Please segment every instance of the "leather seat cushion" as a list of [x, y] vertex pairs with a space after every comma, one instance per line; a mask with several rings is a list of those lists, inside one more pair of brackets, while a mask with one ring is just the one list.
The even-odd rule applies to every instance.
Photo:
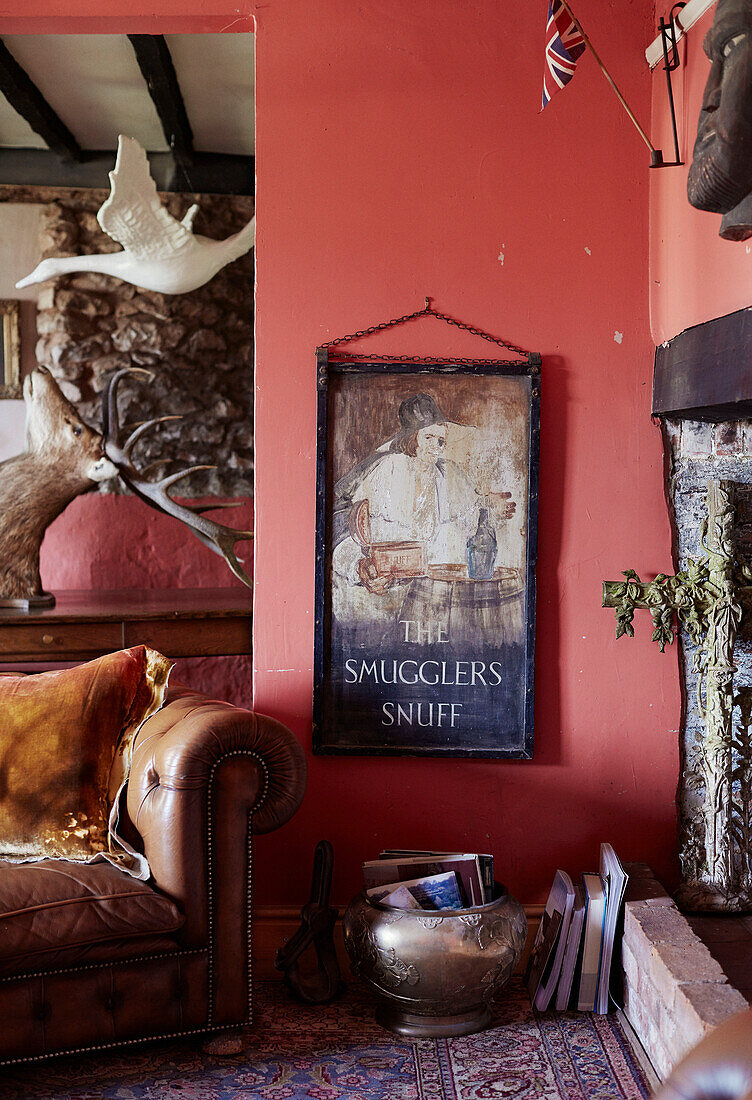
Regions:
[[0, 973], [11, 974], [71, 964], [84, 959], [88, 962], [175, 949], [172, 935], [183, 924], [183, 917], [172, 901], [149, 886], [107, 863], [84, 864], [52, 859], [17, 865], [0, 860]]

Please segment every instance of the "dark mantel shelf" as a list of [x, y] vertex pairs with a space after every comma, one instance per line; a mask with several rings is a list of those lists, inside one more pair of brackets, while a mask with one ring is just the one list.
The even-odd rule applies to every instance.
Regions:
[[656, 349], [652, 409], [652, 414], [672, 418], [715, 422], [752, 417], [752, 310], [746, 308], [728, 315], [691, 327]]
[[144, 643], [171, 657], [222, 655], [245, 655], [251, 653], [251, 592], [244, 588], [196, 589], [85, 591], [55, 591], [56, 605], [52, 608], [27, 612], [0, 608], [0, 663], [47, 662], [89, 659], [111, 651]]

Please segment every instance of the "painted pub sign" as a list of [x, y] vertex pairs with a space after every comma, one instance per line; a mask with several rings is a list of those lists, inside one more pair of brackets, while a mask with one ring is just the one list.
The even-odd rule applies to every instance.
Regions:
[[318, 352], [318, 440], [316, 634], [314, 688], [314, 751], [319, 753], [444, 755], [531, 758], [533, 743], [533, 669], [540, 373], [540, 356], [530, 355], [524, 363], [481, 360], [454, 364], [330, 359], [325, 349]]

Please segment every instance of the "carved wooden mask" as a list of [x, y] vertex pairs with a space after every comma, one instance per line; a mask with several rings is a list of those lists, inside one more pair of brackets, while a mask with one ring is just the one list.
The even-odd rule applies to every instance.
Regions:
[[[724, 226], [734, 225], [733, 211], [752, 191], [752, 0], [718, 0], [715, 18], [703, 45], [711, 63], [698, 122], [698, 128], [688, 180], [689, 202], [698, 209], [725, 214]], [[722, 235], [735, 239], [744, 239], [732, 231]]]

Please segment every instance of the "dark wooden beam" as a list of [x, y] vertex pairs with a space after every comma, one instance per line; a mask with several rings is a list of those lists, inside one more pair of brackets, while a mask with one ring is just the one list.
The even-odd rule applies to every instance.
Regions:
[[34, 132], [40, 136], [54, 153], [68, 161], [80, 161], [83, 156], [81, 148], [73, 135], [47, 101], [25, 71], [0, 39], [0, 90], [12, 108], [24, 118]]
[[752, 311], [745, 309], [687, 329], [656, 350], [652, 410], [655, 415], [711, 421], [750, 417], [752, 413]]
[[[80, 163], [63, 162], [54, 154], [45, 150], [13, 149], [0, 148], [0, 185], [110, 189], [108, 174], [115, 164], [116, 151], [84, 151]], [[159, 191], [190, 193], [241, 195], [252, 195], [254, 187], [254, 157], [204, 153], [196, 154], [190, 172], [191, 179], [190, 186], [186, 185], [183, 172], [177, 169], [173, 157], [168, 153], [148, 153], [150, 170]]]
[[128, 36], [134, 50], [137, 61], [158, 114], [165, 138], [178, 166], [186, 173], [186, 182], [191, 189], [195, 189], [188, 174], [195, 158], [192, 131], [172, 59], [163, 35], [138, 35], [132, 34]]

